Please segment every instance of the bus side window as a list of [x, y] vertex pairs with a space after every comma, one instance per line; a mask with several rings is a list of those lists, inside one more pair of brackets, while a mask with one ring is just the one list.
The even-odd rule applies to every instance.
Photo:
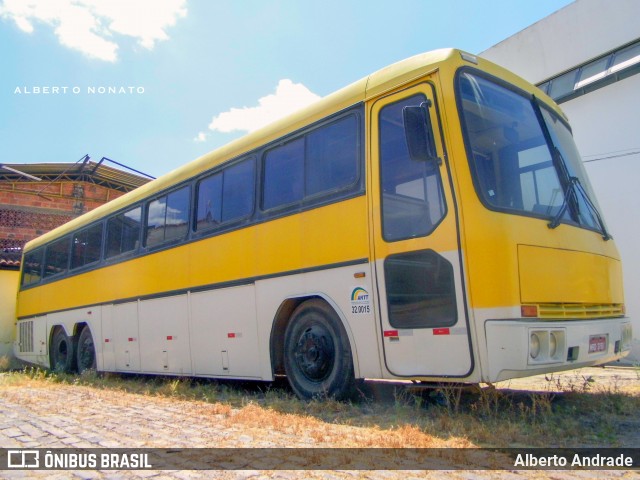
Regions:
[[45, 253], [45, 260], [44, 277], [47, 278], [68, 271], [71, 236], [68, 236], [54, 242], [46, 246]]
[[24, 259], [22, 282], [22, 286], [27, 286], [35, 284], [41, 281], [42, 277], [42, 268], [44, 249], [41, 248], [25, 254]]
[[200, 181], [197, 188], [198, 192], [197, 208], [196, 227], [197, 231], [205, 230], [219, 225], [222, 221], [222, 193], [223, 173], [217, 173]]
[[358, 124], [356, 115], [350, 115], [337, 121], [319, 128], [311, 132], [307, 136], [305, 175], [305, 192], [306, 196], [343, 189], [354, 184], [358, 178]]
[[224, 172], [224, 180], [222, 188], [222, 222], [228, 222], [248, 217], [253, 213], [255, 193], [255, 159], [250, 159], [227, 167]]
[[309, 131], [302, 136], [267, 151], [264, 158], [264, 187], [262, 205], [264, 210], [315, 200], [343, 192], [355, 186], [359, 178], [360, 145], [358, 129], [359, 121], [357, 115], [348, 115], [329, 123], [323, 124]]
[[419, 105], [426, 99], [422, 94], [413, 96], [385, 106], [380, 113], [380, 166], [381, 172], [383, 236], [386, 241], [394, 241], [428, 235], [432, 232], [446, 214], [446, 206], [441, 179], [438, 169], [432, 162], [419, 161], [411, 159], [406, 142], [402, 112], [404, 107], [410, 105]]
[[185, 237], [188, 230], [189, 206], [190, 202], [189, 195], [189, 187], [185, 187], [150, 202], [147, 211], [146, 236], [145, 246], [150, 247], [158, 245], [165, 242]]
[[101, 257], [103, 223], [92, 226], [74, 234], [72, 245], [71, 268], [74, 269], [99, 261]]
[[255, 193], [255, 159], [251, 158], [242, 162], [233, 164], [222, 171], [209, 176], [198, 182], [197, 191], [197, 204], [195, 229], [199, 231], [210, 229], [224, 223], [249, 217], [253, 212]]
[[142, 207], [137, 207], [108, 219], [107, 224], [105, 258], [110, 258], [137, 249], [139, 245], [139, 241], [142, 218]]
[[304, 198], [304, 157], [305, 141], [303, 136], [286, 144], [268, 151], [265, 155], [264, 162], [264, 181], [263, 206], [265, 210], [298, 202]]

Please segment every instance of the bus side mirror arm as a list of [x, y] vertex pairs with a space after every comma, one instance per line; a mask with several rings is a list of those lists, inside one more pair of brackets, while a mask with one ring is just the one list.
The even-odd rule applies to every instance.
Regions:
[[430, 100], [418, 106], [405, 106], [403, 109], [403, 119], [405, 130], [406, 141], [410, 158], [415, 161], [431, 162], [435, 165], [439, 165], [442, 163], [437, 154], [431, 121], [428, 109], [431, 104]]

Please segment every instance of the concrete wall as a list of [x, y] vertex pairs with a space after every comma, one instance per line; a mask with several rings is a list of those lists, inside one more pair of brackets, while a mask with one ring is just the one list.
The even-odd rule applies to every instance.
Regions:
[[637, 220], [640, 209], [640, 73], [565, 103], [561, 105], [573, 126], [574, 136], [583, 159], [606, 222], [622, 256], [627, 314], [632, 318], [636, 345], [629, 360], [640, 364], [640, 297], [637, 293], [640, 289], [640, 251], [636, 245], [640, 236], [640, 225]]
[[[572, 125], [575, 139], [583, 158], [606, 222], [619, 248], [623, 262], [627, 314], [633, 321], [635, 347], [629, 360], [634, 363], [640, 363], [640, 289], [640, 254], [635, 244], [640, 236], [640, 224], [637, 219], [640, 208], [640, 129], [640, 73], [565, 102], [560, 105], [569, 118]], [[640, 0], [578, 0], [480, 54], [484, 57], [513, 71], [533, 83], [539, 83], [640, 38]]]
[[0, 270], [0, 365], [3, 365], [2, 357], [13, 357], [13, 342], [15, 338], [15, 322], [16, 298], [19, 280], [19, 272], [14, 270]]
[[640, 0], [578, 0], [481, 53], [478, 55], [501, 65], [518, 74], [532, 83], [536, 84], [619, 47], [640, 37], [640, 29], [638, 25], [640, 18]]

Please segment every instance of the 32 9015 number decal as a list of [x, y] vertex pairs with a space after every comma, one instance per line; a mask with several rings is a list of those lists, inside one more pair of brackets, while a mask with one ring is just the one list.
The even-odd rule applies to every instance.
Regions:
[[351, 313], [357, 315], [367, 314], [371, 313], [370, 300], [370, 296], [368, 291], [365, 286], [356, 286], [351, 288], [350, 301], [351, 299]]
[[366, 314], [370, 313], [370, 305], [352, 305], [352, 314]]

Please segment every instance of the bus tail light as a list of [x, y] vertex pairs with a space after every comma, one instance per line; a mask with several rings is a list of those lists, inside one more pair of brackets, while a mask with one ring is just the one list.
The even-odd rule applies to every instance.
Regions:
[[534, 317], [538, 317], [538, 309], [537, 305], [522, 305], [521, 308], [521, 316], [529, 318]]

